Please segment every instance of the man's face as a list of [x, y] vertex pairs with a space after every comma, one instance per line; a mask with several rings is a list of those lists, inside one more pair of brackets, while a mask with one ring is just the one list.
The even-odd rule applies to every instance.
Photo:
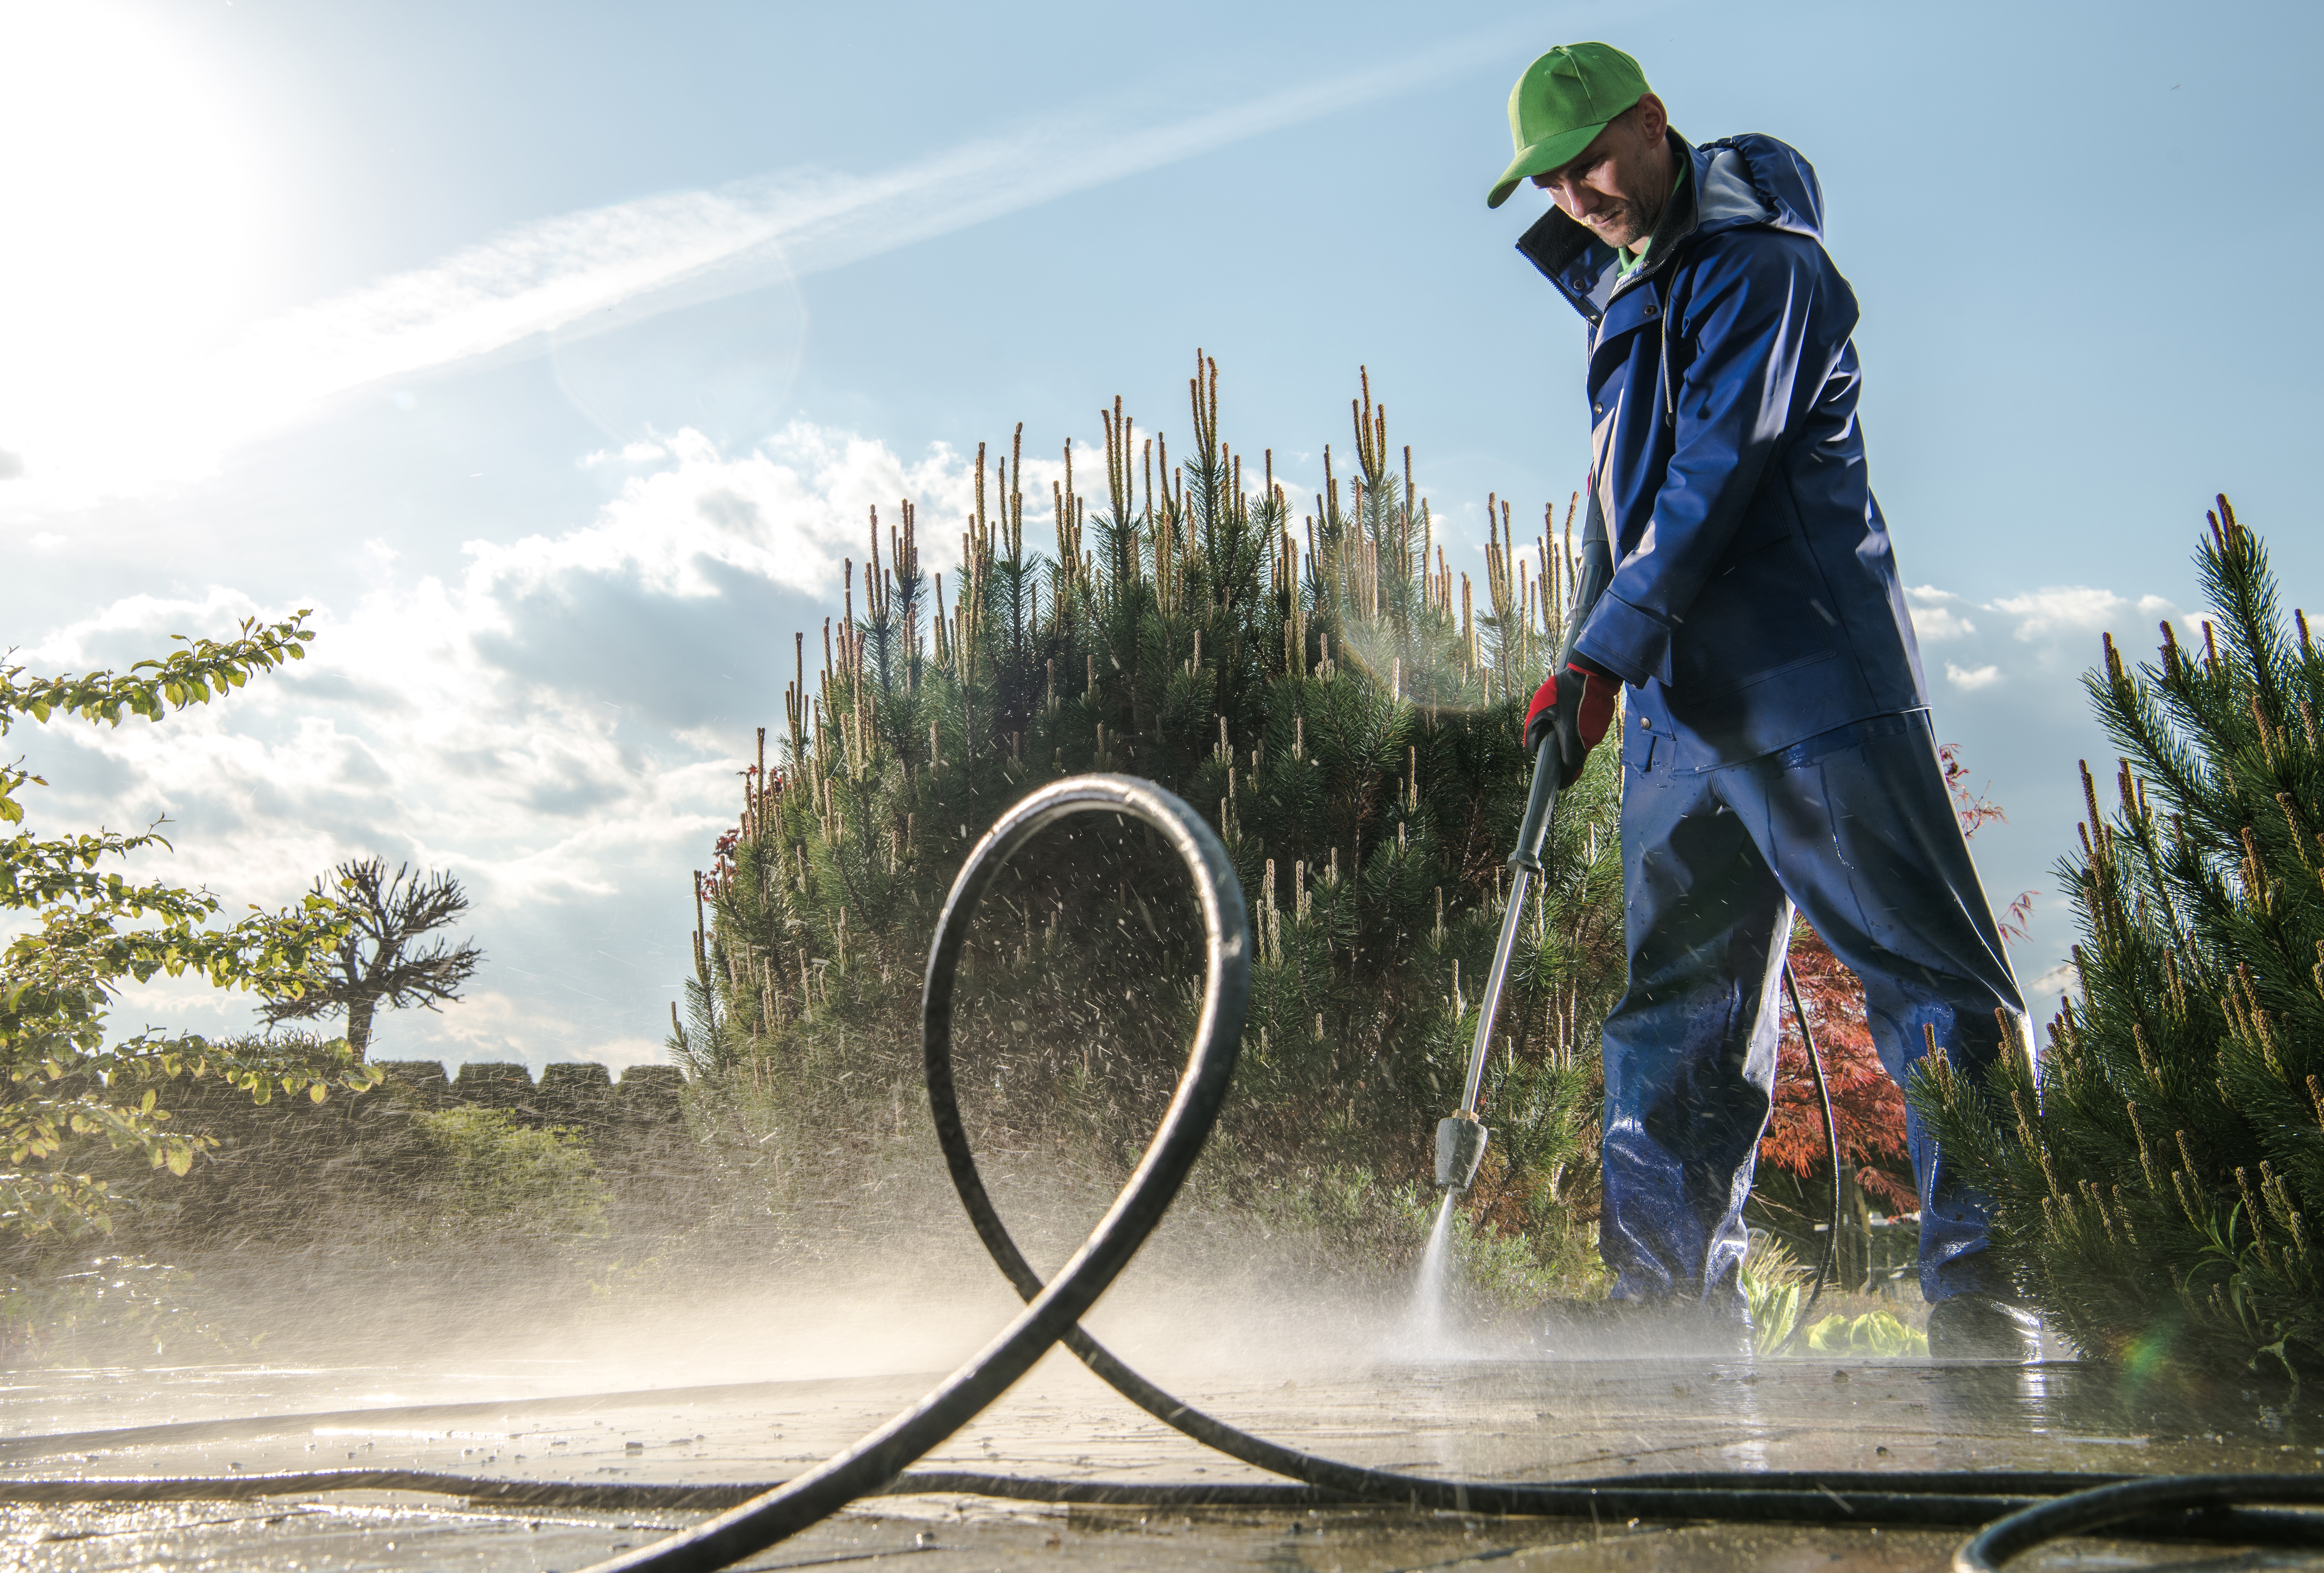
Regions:
[[1557, 207], [1611, 246], [1632, 247], [1650, 236], [1667, 201], [1672, 177], [1664, 134], [1667, 124], [1660, 101], [1650, 94], [1609, 124], [1581, 154], [1559, 169], [1533, 177], [1533, 184], [1549, 193]]

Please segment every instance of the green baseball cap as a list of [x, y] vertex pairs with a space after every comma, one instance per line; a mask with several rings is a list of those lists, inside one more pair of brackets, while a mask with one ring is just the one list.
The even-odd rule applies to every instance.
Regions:
[[1489, 194], [1488, 208], [1499, 208], [1523, 180], [1560, 168], [1584, 151], [1610, 121], [1632, 106], [1650, 90], [1638, 63], [1626, 53], [1602, 42], [1582, 42], [1554, 48], [1529, 64], [1511, 92], [1508, 108], [1516, 156]]

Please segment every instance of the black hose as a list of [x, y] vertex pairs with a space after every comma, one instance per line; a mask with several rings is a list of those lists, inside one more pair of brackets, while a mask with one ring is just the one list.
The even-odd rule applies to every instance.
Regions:
[[[2228, 1539], [2229, 1533], [2213, 1534], [2209, 1520], [2246, 1516], [2220, 1512], [2236, 1504], [2258, 1502], [2324, 1505], [2324, 1477], [2271, 1475], [2225, 1475], [2221, 1476], [2152, 1477], [2118, 1483], [2024, 1508], [1986, 1527], [1959, 1548], [1951, 1563], [1955, 1573], [1992, 1573], [2011, 1558], [2048, 1541], [2084, 1533], [2128, 1520], [2192, 1509], [2208, 1511], [2185, 1514], [2188, 1538]], [[2324, 1542], [2324, 1523], [2310, 1519], [2316, 1543]], [[2275, 1518], [2298, 1520], [2295, 1515], [2267, 1515]]]
[[[363, 1468], [235, 1474], [223, 1476], [88, 1477], [0, 1481], [0, 1502], [36, 1504], [246, 1500], [282, 1494], [356, 1490], [408, 1492], [467, 1497], [472, 1503], [570, 1509], [713, 1511], [740, 1505], [789, 1483], [614, 1483], [527, 1480], [400, 1468]], [[1562, 1483], [1561, 1489], [1600, 1494], [1646, 1491], [1730, 1500], [1825, 1493], [1850, 1506], [1915, 1497], [1961, 1497], [1964, 1479], [1976, 1481], [1975, 1501], [2016, 1503], [2131, 1477], [2042, 1472], [1869, 1472], [1738, 1471], [1618, 1476]], [[1377, 1504], [1377, 1500], [1298, 1484], [1110, 1482], [960, 1471], [906, 1471], [872, 1495], [965, 1494], [1066, 1504], [1150, 1506], [1242, 1506], [1296, 1509], [1321, 1506]], [[1864, 1522], [1889, 1523], [1919, 1521], [1874, 1518]]]
[[[2030, 1496], [2071, 1491], [2095, 1479], [2143, 1487], [2154, 1482], [2055, 1472], [1794, 1472], [1704, 1473], [1616, 1477], [1564, 1484], [1574, 1504], [1557, 1515], [1919, 1529], [1960, 1529], [2079, 1504], [2098, 1491], [2037, 1504]], [[0, 1502], [51, 1504], [247, 1500], [338, 1490], [396, 1491], [463, 1496], [471, 1508], [627, 1512], [717, 1511], [748, 1502], [788, 1485], [553, 1482], [462, 1476], [417, 1470], [364, 1468], [208, 1476], [36, 1479], [0, 1482]], [[963, 1494], [1063, 1505], [1184, 1510], [1219, 1508], [1288, 1512], [1381, 1504], [1303, 1485], [1262, 1483], [1180, 1484], [1074, 1480], [950, 1471], [910, 1471], [868, 1495]], [[2106, 1519], [2125, 1538], [2308, 1547], [2324, 1544], [2324, 1527], [2311, 1515], [2210, 1508], [2194, 1514], [2163, 1502], [2141, 1502]], [[2229, 1500], [2279, 1500], [2270, 1491], [2291, 1481], [2294, 1501], [2304, 1480], [2281, 1476], [2229, 1477]], [[2099, 1521], [2075, 1517], [2071, 1533]], [[2209, 1481], [2165, 1483], [2207, 1487]]]
[[[724, 1483], [557, 1481], [469, 1475], [395, 1467], [358, 1467], [300, 1471], [235, 1473], [225, 1476], [91, 1476], [0, 1480], [0, 1502], [27, 1504], [139, 1503], [250, 1500], [277, 1495], [341, 1491], [391, 1491], [460, 1496], [478, 1504], [617, 1511], [722, 1511], [779, 1489], [788, 1482]], [[1960, 1495], [1964, 1481], [1974, 1481], [1980, 1500], [2027, 1501], [2134, 1479], [2130, 1476], [2048, 1471], [1734, 1471], [1627, 1476], [1566, 1482], [1573, 1489], [1682, 1490], [1734, 1499], [1743, 1494], [1830, 1492], [1853, 1504], [1875, 1499]], [[945, 1470], [903, 1472], [874, 1495], [964, 1494], [1065, 1504], [1157, 1507], [1238, 1506], [1293, 1510], [1372, 1502], [1302, 1484], [1112, 1482]]]
[[877, 1493], [1000, 1396], [1090, 1309], [1161, 1219], [1199, 1153], [1231, 1081], [1248, 1001], [1250, 955], [1245, 903], [1232, 865], [1210, 828], [1181, 800], [1148, 782], [1118, 775], [1086, 775], [1043, 786], [1007, 811], [973, 848], [956, 879], [938, 923], [926, 974], [922, 1026], [931, 1094], [939, 1102], [938, 1132], [948, 1153], [966, 1150], [952, 1094], [950, 1047], [954, 976], [973, 908], [1006, 861], [1045, 828], [1071, 814], [1108, 812], [1141, 820], [1163, 835], [1192, 873], [1205, 936], [1204, 993], [1194, 1046], [1171, 1104], [1143, 1157], [1115, 1202], [1052, 1282], [1027, 1296], [1028, 1308], [992, 1342], [917, 1404], [807, 1474], [687, 1531], [596, 1565], [589, 1573], [701, 1573], [729, 1565], [822, 1521], [858, 1497]]
[[[971, 854], [943, 911], [927, 968], [922, 1022], [930, 1098], [947, 1164], [979, 1236], [1028, 1305], [991, 1345], [912, 1408], [810, 1472], [759, 1493], [705, 1524], [597, 1566], [588, 1573], [720, 1568], [822, 1520], [860, 1496], [909, 1491], [975, 1493], [1042, 1501], [1284, 1507], [1369, 1503], [1481, 1513], [1987, 1529], [1962, 1548], [1955, 1566], [1980, 1572], [2043, 1539], [2109, 1522], [2121, 1533], [2248, 1544], [2324, 1545], [2324, 1524], [2308, 1515], [2211, 1510], [2231, 1501], [2324, 1503], [2324, 1476], [2252, 1476], [2199, 1480], [2126, 1480], [2034, 1505], [2025, 1497], [2070, 1490], [2090, 1477], [2051, 1473], [1781, 1472], [1637, 1476], [1557, 1483], [1472, 1482], [1412, 1476], [1319, 1457], [1257, 1438], [1182, 1403], [1113, 1356], [1076, 1325], [1167, 1210], [1214, 1121], [1232, 1072], [1250, 986], [1247, 922], [1239, 883], [1218, 839], [1185, 803], [1152, 783], [1119, 776], [1082, 776], [1046, 786], [1008, 811]], [[962, 1124], [950, 1069], [953, 987], [969, 916], [1004, 862], [1048, 824], [1080, 812], [1111, 812], [1139, 819], [1163, 833], [1192, 873], [1206, 934], [1205, 988], [1195, 1042], [1168, 1111], [1124, 1190], [1055, 1281], [1045, 1285], [1020, 1254], [986, 1194]], [[1301, 1484], [1191, 1486], [1062, 1481], [905, 1469], [984, 1408], [1058, 1340], [1140, 1409], [1210, 1447]], [[338, 1488], [456, 1491], [508, 1505], [711, 1506], [748, 1487], [562, 1485], [379, 1469], [204, 1480], [16, 1481], [0, 1484], [0, 1500], [166, 1500]]]
[[1820, 1050], [1813, 1036], [1791, 965], [1786, 958], [1783, 972], [1784, 983], [1800, 1030], [1821, 1107], [1832, 1175], [1832, 1205], [1823, 1248], [1809, 1298], [1798, 1311], [1794, 1329], [1783, 1342], [1785, 1348], [1806, 1330], [1809, 1315], [1831, 1275], [1842, 1217], [1840, 1150], [1834, 1112]]

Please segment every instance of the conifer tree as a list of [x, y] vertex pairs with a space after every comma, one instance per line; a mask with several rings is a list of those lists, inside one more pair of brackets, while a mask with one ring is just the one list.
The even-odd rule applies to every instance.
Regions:
[[1997, 1243], [2025, 1293], [2088, 1353], [2143, 1366], [2163, 1360], [2301, 1376], [2324, 1367], [2324, 749], [2316, 711], [2324, 699], [2324, 652], [2313, 649], [2303, 612], [2285, 626], [2265, 552], [2221, 497], [2198, 559], [2212, 615], [2193, 648], [2165, 621], [2158, 659], [2133, 668], [2106, 636], [2102, 667], [2084, 679], [2108, 736], [2124, 755], [2105, 794], [2086, 764], [2080, 847], [2059, 866], [2083, 932], [2073, 956], [2076, 990], [2052, 1025], [2039, 1069], [2012, 1059], [1981, 1097], [1941, 1061], [1914, 1082], [1911, 1096], [1998, 1208]]
[[[1334, 1165], [1365, 1183], [1427, 1185], [1432, 1126], [1456, 1101], [1530, 770], [1517, 736], [1523, 708], [1557, 649], [1572, 575], [1572, 510], [1524, 541], [1510, 507], [1494, 497], [1482, 584], [1453, 569], [1365, 377], [1352, 405], [1356, 463], [1343, 474], [1324, 449], [1325, 486], [1298, 516], [1266, 452], [1254, 466], [1223, 440], [1216, 365], [1198, 355], [1190, 393], [1191, 442], [1139, 435], [1118, 401], [1104, 412], [1103, 490], [1093, 507], [1075, 490], [1072, 447], [1047, 499], [1055, 551], [1028, 548], [1022, 429], [997, 464], [981, 449], [955, 583], [922, 572], [912, 504], [882, 532], [875, 513], [862, 577], [851, 561], [812, 690], [805, 635], [796, 638], [776, 762], [749, 766], [739, 821], [696, 885], [696, 975], [670, 1049], [704, 1087], [780, 1106], [853, 1085], [870, 1111], [901, 1107], [888, 1088], [917, 1078], [917, 1004], [929, 935], [952, 877], [982, 830], [1028, 790], [1069, 773], [1118, 770], [1154, 779], [1208, 812], [1240, 869], [1259, 948], [1241, 1068], [1222, 1140], [1278, 1180]], [[1471, 1206], [1512, 1230], [1586, 1219], [1594, 1205], [1596, 1028], [1622, 975], [1614, 748], [1563, 801], [1487, 1084], [1495, 1146]], [[1010, 954], [1033, 1013], [1069, 1012], [1093, 956], [1054, 921]], [[1082, 1096], [1086, 1064], [1011, 1060], [1010, 1101], [1056, 1111]], [[1157, 1023], [1148, 1070], [1175, 1077], [1184, 1023]]]

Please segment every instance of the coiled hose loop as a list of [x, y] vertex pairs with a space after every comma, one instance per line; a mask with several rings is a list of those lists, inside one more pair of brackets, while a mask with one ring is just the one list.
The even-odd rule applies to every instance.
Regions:
[[1094, 1304], [1167, 1210], [1209, 1133], [1231, 1078], [1249, 998], [1250, 950], [1245, 902], [1231, 864], [1213, 833], [1185, 802], [1149, 782], [1119, 775], [1087, 775], [1061, 781], [1037, 791], [1006, 812], [972, 851], [946, 901], [928, 960], [923, 1006], [923, 1036], [929, 1090], [947, 1161], [988, 1249], [1016, 1254], [982, 1190], [960, 1122], [950, 1067], [954, 975], [976, 903], [1009, 859], [1044, 828], [1075, 813], [1108, 812], [1140, 820], [1160, 833], [1193, 874], [1205, 939], [1204, 993], [1193, 1049], [1167, 1111], [1134, 1172], [1114, 1204], [1051, 1282], [1035, 1285], [1025, 1310], [988, 1346], [925, 1398], [845, 1450], [779, 1488], [675, 1536], [598, 1564], [588, 1573], [708, 1573], [791, 1536], [884, 1486], [998, 1398]]

